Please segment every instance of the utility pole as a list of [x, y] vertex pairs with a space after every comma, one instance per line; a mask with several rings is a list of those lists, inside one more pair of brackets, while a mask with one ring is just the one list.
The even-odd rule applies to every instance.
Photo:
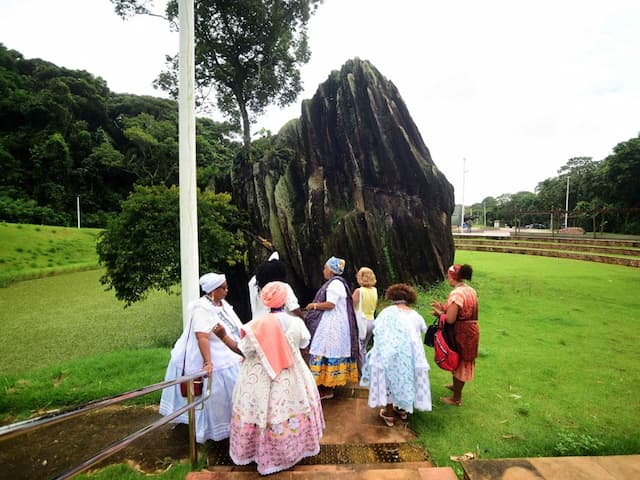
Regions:
[[466, 158], [463, 158], [463, 164], [462, 187], [462, 198], [461, 209], [460, 230], [462, 234], [464, 231], [464, 213], [465, 207], [464, 203], [465, 183], [465, 177], [467, 172], [466, 167]]
[[564, 229], [568, 228], [568, 218], [569, 198], [569, 194], [570, 176], [567, 176], [566, 198], [565, 207], [565, 214]]
[[487, 202], [483, 201], [483, 222], [485, 229], [487, 225], [486, 216], [486, 203]]

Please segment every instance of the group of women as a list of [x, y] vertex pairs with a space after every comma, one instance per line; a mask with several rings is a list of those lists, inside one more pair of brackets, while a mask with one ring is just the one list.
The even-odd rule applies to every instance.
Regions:
[[[274, 256], [259, 267], [249, 286], [255, 290], [251, 300], [253, 319], [244, 325], [225, 299], [228, 287], [224, 274], [208, 273], [199, 279], [203, 295], [189, 306], [189, 323], [172, 350], [166, 380], [206, 369], [211, 382], [211, 401], [204, 402], [204, 408], [196, 411], [196, 442], [228, 439], [231, 459], [240, 466], [255, 462], [259, 473], [264, 475], [287, 469], [306, 457], [318, 454], [324, 425], [321, 401], [332, 398], [336, 386], [358, 383], [369, 388], [368, 406], [379, 409], [379, 416], [386, 425], [393, 426], [397, 418], [404, 419], [415, 410], [431, 411], [429, 367], [422, 341], [426, 328], [424, 318], [412, 307], [417, 298], [415, 290], [406, 284], [390, 285], [384, 296], [391, 303], [373, 319], [378, 303], [375, 273], [366, 266], [357, 272], [358, 287], [352, 292], [343, 276], [345, 260], [332, 256], [323, 267], [324, 282], [303, 315], [293, 290], [285, 281], [286, 271], [282, 262]], [[471, 279], [471, 267], [457, 265], [448, 269], [449, 282], [454, 289], [445, 303], [432, 302], [434, 316], [444, 314], [455, 333], [453, 339], [462, 359], [450, 386], [454, 396], [440, 399], [446, 404], [461, 405], [461, 394], [464, 383], [472, 379], [479, 332], [477, 326], [477, 298], [473, 289], [463, 281]], [[159, 412], [166, 416], [186, 404], [179, 386], [163, 389]], [[187, 423], [185, 414], [173, 421]], [[371, 339], [374, 345], [366, 352]]]

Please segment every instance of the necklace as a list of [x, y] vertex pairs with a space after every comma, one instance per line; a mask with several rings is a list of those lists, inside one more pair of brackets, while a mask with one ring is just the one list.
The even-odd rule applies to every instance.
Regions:
[[407, 301], [405, 300], [394, 300], [392, 303], [395, 305], [407, 305]]
[[215, 300], [208, 295], [205, 295], [205, 296], [210, 303], [216, 307], [220, 307], [222, 306], [222, 302], [220, 301], [218, 305]]
[[228, 327], [229, 332], [237, 341], [240, 337], [240, 331], [238, 327], [231, 320], [227, 315], [227, 314], [221, 301], [220, 305], [216, 305], [214, 300], [207, 295], [206, 297], [212, 304], [216, 309], [217, 316], [222, 320], [226, 327]]

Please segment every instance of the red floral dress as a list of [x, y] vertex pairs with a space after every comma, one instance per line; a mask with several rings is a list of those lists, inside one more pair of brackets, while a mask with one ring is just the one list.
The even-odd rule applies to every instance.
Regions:
[[454, 288], [449, 295], [444, 307], [445, 312], [449, 305], [455, 303], [458, 307], [458, 311], [454, 327], [456, 349], [460, 355], [460, 362], [458, 367], [453, 373], [454, 377], [462, 381], [467, 382], [473, 379], [475, 364], [475, 360], [478, 355], [479, 334], [478, 317], [478, 304], [476, 291], [467, 284], [462, 283]]

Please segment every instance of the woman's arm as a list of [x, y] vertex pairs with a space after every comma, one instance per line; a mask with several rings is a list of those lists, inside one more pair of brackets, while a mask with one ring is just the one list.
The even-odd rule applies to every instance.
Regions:
[[203, 368], [207, 370], [208, 377], [210, 377], [212, 373], [213, 367], [211, 360], [211, 354], [209, 344], [209, 334], [204, 332], [196, 332], [196, 337], [201, 355], [203, 359]]
[[447, 308], [446, 315], [446, 322], [450, 324], [452, 324], [456, 321], [459, 308], [457, 304], [452, 302]]
[[442, 315], [440, 314], [444, 313], [444, 309], [441, 303], [437, 301], [434, 301], [430, 304], [432, 308], [432, 315], [437, 316]]
[[307, 305], [307, 310], [331, 310], [335, 308], [335, 304], [331, 302], [327, 301], [322, 302], [312, 303], [311, 303]]
[[235, 353], [239, 355], [244, 356], [242, 352], [238, 347], [238, 343], [232, 338], [227, 334], [225, 329], [221, 324], [216, 324], [213, 329], [213, 333], [231, 350]]
[[356, 288], [353, 293], [352, 296], [353, 301], [354, 305], [357, 305], [359, 303], [360, 299], [360, 288]]

